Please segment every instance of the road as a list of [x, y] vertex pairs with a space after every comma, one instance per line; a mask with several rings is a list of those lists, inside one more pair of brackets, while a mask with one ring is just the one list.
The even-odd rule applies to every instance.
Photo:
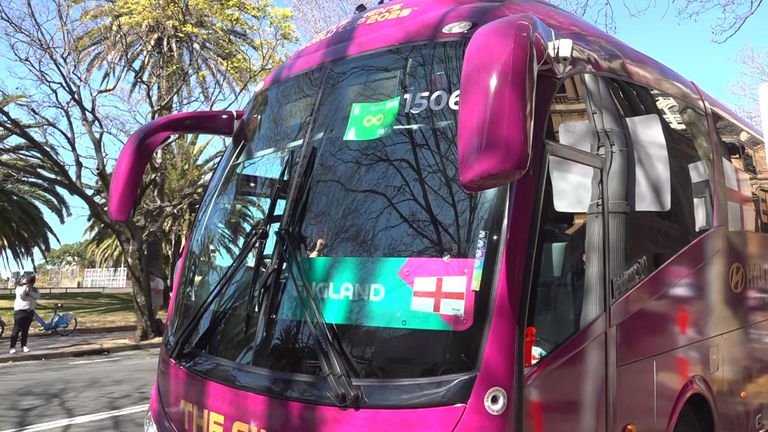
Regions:
[[124, 431], [142, 431], [150, 391], [156, 372], [158, 349], [118, 353], [112, 355], [0, 364], [0, 432], [17, 432], [46, 431], [57, 432]]

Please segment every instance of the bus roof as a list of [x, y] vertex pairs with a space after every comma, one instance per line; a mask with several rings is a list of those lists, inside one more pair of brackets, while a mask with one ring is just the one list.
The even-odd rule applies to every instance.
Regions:
[[[442, 32], [446, 25], [461, 21], [470, 21], [475, 25], [461, 37], [470, 35], [484, 24], [507, 16], [524, 13], [532, 14], [553, 31], [552, 39], [569, 39], [573, 41], [574, 53], [569, 73], [582, 72], [611, 73], [676, 96], [686, 96], [692, 100], [700, 99], [696, 86], [669, 68], [590, 24], [579, 17], [545, 2], [530, 0], [517, 1], [509, 0], [404, 0], [384, 3], [346, 19], [322, 33], [294, 53], [290, 59], [266, 78], [264, 85], [287, 78], [328, 62], [395, 46], [442, 39], [455, 39], [458, 35]], [[709, 104], [738, 124], [758, 136], [756, 129], [729, 108], [702, 92]]]

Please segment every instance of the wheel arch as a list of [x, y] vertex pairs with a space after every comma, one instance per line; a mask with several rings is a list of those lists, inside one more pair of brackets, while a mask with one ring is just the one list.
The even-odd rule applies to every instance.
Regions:
[[713, 391], [707, 380], [699, 374], [690, 378], [682, 387], [673, 405], [666, 428], [666, 432], [673, 432], [677, 423], [680, 414], [686, 406], [691, 407], [699, 418], [708, 422], [711, 426], [712, 431], [717, 430], [716, 426], [718, 423], [716, 405]]

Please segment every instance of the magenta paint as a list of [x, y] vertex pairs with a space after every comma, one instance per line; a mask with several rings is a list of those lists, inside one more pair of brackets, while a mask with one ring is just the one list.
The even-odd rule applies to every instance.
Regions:
[[[473, 390], [465, 404], [429, 408], [348, 410], [270, 398], [203, 379], [168, 358], [164, 348], [161, 353], [157, 383], [152, 392], [151, 412], [160, 430], [190, 430], [190, 414], [206, 415], [213, 426], [233, 431], [246, 423], [251, 430], [280, 431], [410, 430], [501, 431], [579, 429], [583, 424], [596, 430], [618, 430], [626, 424], [636, 423], [645, 431], [669, 431], [686, 400], [698, 394], [715, 410], [718, 429], [743, 430], [754, 410], [737, 395], [768, 372], [766, 362], [747, 361], [764, 347], [768, 336], [768, 305], [760, 288], [748, 289], [743, 298], [728, 297], [727, 267], [733, 262], [762, 263], [768, 247], [760, 234], [731, 232], [723, 225], [722, 210], [716, 210], [715, 227], [679, 253], [615, 304], [562, 348], [528, 371], [521, 368], [519, 351], [527, 261], [541, 170], [543, 126], [559, 77], [544, 68], [521, 88], [536, 85], [536, 106], [522, 106], [513, 101], [494, 101], [492, 93], [463, 85], [460, 109], [461, 124], [474, 124], [470, 130], [458, 130], [479, 142], [493, 142], [495, 154], [503, 154], [505, 140], [522, 130], [495, 131], [474, 113], [487, 112], [486, 104], [500, 104], [498, 110], [517, 106], [520, 125], [532, 125], [530, 149], [508, 149], [510, 160], [486, 160], [478, 147], [460, 154], [465, 186], [478, 189], [497, 182], [515, 180], [510, 197], [504, 247], [497, 268], [496, 283], [483, 351]], [[505, 45], [502, 33], [495, 33], [490, 46], [472, 46], [467, 58], [478, 58], [493, 66], [493, 59], [509, 55], [526, 62], [542, 59], [543, 41], [552, 37], [572, 39], [577, 50], [567, 73], [598, 72], [628, 79], [704, 106], [748, 127], [744, 120], [673, 71], [570, 14], [544, 3], [524, 1], [417, 0], [383, 4], [336, 26], [299, 52], [265, 79], [265, 87], [328, 62], [399, 45], [472, 36], [515, 21], [519, 33], [507, 35], [515, 50]], [[110, 216], [124, 221], [132, 210], [144, 167], [152, 153], [171, 133], [191, 130], [232, 135], [231, 117], [213, 126], [200, 126], [213, 120], [192, 115], [195, 123], [182, 126], [175, 117], [160, 119], [139, 130], [125, 147], [116, 168], [110, 195]], [[501, 415], [492, 415], [484, 407], [484, 397], [494, 386], [504, 389], [510, 400]], [[464, 19], [475, 25], [464, 35], [442, 33], [446, 25]], [[715, 209], [722, 209], [722, 174], [715, 163]], [[487, 71], [473, 72], [471, 64], [464, 64], [464, 77], [489, 76]], [[579, 393], [568, 386], [586, 379], [594, 382]], [[606, 346], [616, 349], [614, 363], [606, 365]], [[676, 296], [679, 286], [694, 293], [693, 299]], [[608, 399], [614, 402], [614, 412], [605, 412]], [[494, 177], [492, 173], [516, 173], [508, 178]], [[516, 50], [523, 45], [519, 40], [528, 41], [528, 51]], [[585, 423], [567, 423], [574, 417]], [[501, 75], [514, 72], [498, 68]], [[680, 327], [682, 310], [686, 326]]]
[[120, 221], [128, 220], [136, 201], [144, 170], [155, 150], [159, 147], [174, 133], [197, 133], [230, 136], [235, 132], [236, 120], [242, 119], [242, 112], [226, 111], [208, 111], [204, 112], [189, 112], [169, 115], [152, 121], [143, 126], [132, 135], [126, 143], [119, 157], [112, 176], [108, 202], [108, 214], [113, 220]]

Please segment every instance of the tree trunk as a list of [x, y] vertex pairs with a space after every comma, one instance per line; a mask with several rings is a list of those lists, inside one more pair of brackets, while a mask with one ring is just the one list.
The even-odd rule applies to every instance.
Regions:
[[[169, 280], [165, 277], [164, 254], [164, 224], [167, 214], [161, 207], [154, 211], [146, 211], [144, 220], [145, 224], [143, 232], [147, 235], [142, 247], [133, 248], [132, 252], [136, 254], [131, 260], [138, 265], [132, 275], [134, 282], [134, 302], [137, 318], [137, 327], [136, 336], [137, 340], [143, 340], [162, 335], [162, 324], [157, 322], [151, 300], [151, 288], [149, 282], [149, 272], [153, 271], [161, 279]], [[151, 117], [156, 118], [171, 114], [173, 110], [173, 100], [172, 96], [173, 78], [161, 77], [157, 80], [156, 110]], [[156, 152], [154, 157], [160, 160], [152, 167], [157, 180], [157, 185], [153, 193], [155, 202], [160, 205], [165, 204], [167, 199], [165, 188], [166, 175], [165, 170], [167, 153], [170, 149], [165, 147]], [[161, 60], [161, 71], [167, 71], [172, 63], [167, 54], [163, 52], [163, 47], [159, 44], [156, 48]]]
[[[147, 228], [146, 253], [146, 264], [147, 270], [153, 270], [157, 276], [166, 281], [170, 280], [170, 274], [166, 274], [164, 244], [168, 239], [162, 237], [168, 232], [164, 229], [167, 213], [163, 210], [159, 209], [152, 212], [145, 212], [145, 220]], [[172, 150], [170, 146], [164, 146], [155, 153], [154, 157], [157, 162], [153, 168], [157, 183], [154, 193], [154, 198], [158, 204], [166, 204], [167, 200], [165, 184], [166, 180], [166, 162], [168, 155]], [[157, 85], [157, 103], [158, 109], [156, 113], [158, 117], [169, 115], [173, 112], [172, 97], [172, 84], [166, 81], [170, 78], [165, 77], [159, 79]], [[167, 71], [172, 61], [168, 60], [167, 54], [163, 56], [162, 48], [158, 46], [162, 66], [160, 70]], [[152, 310], [150, 301], [150, 310]]]
[[137, 241], [133, 240], [127, 241], [129, 248], [125, 247], [126, 240], [121, 241], [127, 262], [127, 265], [132, 282], [132, 287], [133, 301], [137, 327], [135, 335], [135, 340], [140, 341], [146, 340], [162, 335], [162, 329], [156, 324], [151, 301], [151, 290], [149, 282], [149, 269], [146, 262], [146, 254], [143, 253], [143, 245], [141, 240]]

